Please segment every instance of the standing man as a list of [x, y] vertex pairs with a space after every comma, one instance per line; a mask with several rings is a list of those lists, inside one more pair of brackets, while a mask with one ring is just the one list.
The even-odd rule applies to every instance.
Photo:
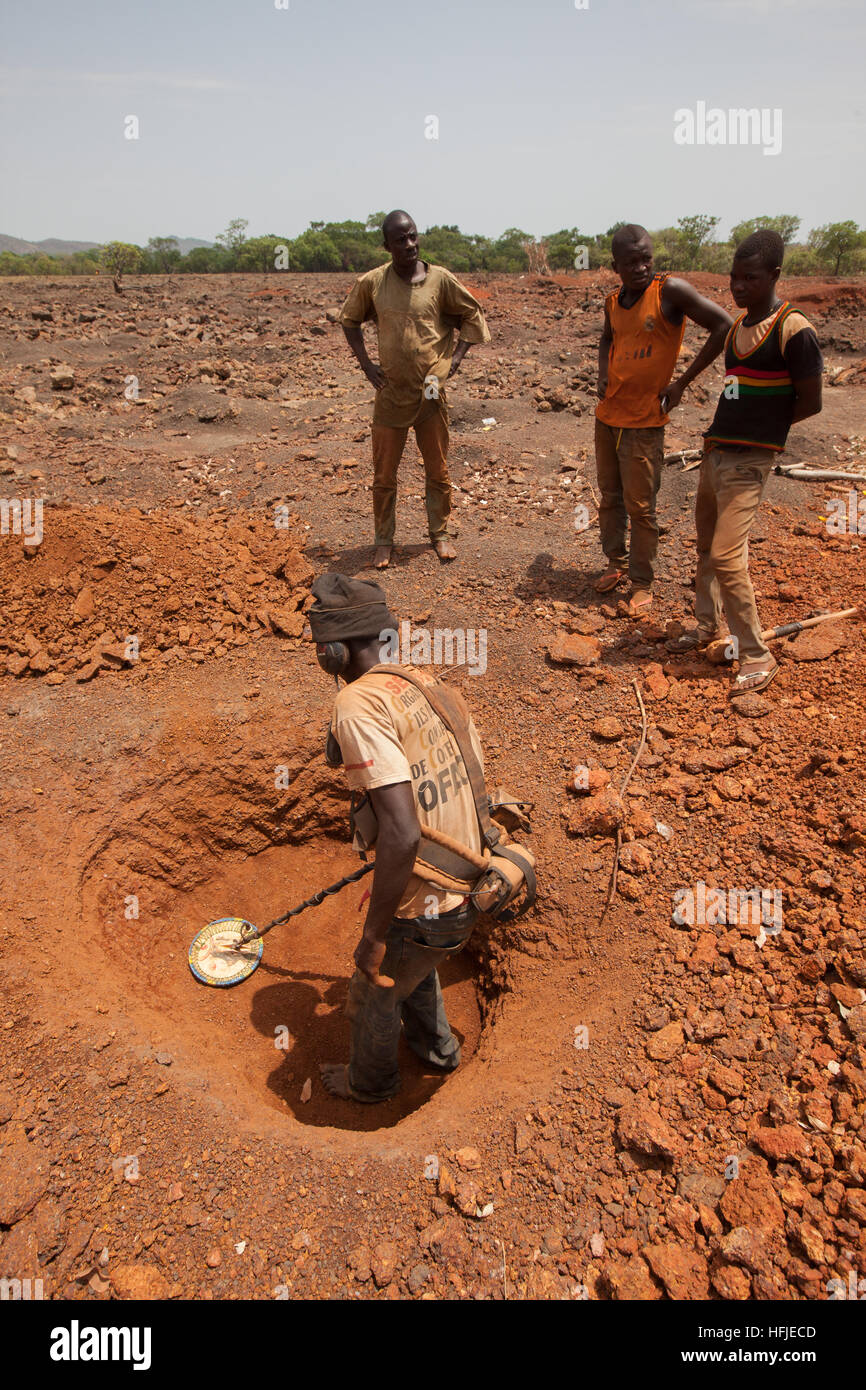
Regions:
[[[447, 1021], [436, 967], [464, 947], [478, 914], [468, 896], [437, 887], [412, 873], [424, 827], [439, 831], [477, 855], [481, 849], [481, 833], [470, 779], [457, 741], [418, 688], [400, 675], [400, 669], [372, 671], [381, 661], [384, 630], [399, 630], [379, 584], [326, 573], [311, 586], [315, 602], [307, 612], [321, 667], [346, 681], [335, 700], [331, 728], [350, 788], [367, 794], [378, 824], [372, 891], [346, 1007], [351, 1021], [350, 1063], [323, 1063], [320, 1069], [326, 1090], [336, 1096], [370, 1104], [391, 1098], [400, 1088], [398, 1050], [401, 1035], [428, 1067], [448, 1074], [460, 1064], [460, 1046]], [[470, 746], [480, 764], [482, 751], [468, 712], [460, 702]], [[413, 669], [413, 676], [435, 687], [434, 676]]]
[[[732, 318], [683, 280], [653, 271], [653, 244], [644, 227], [631, 224], [616, 230], [612, 240], [612, 265], [623, 285], [605, 300], [604, 326], [599, 348], [595, 439], [597, 474], [600, 493], [599, 524], [607, 567], [594, 583], [597, 593], [612, 591], [627, 574], [631, 582], [629, 613], [637, 617], [650, 607], [659, 533], [655, 510], [664, 456], [664, 427], [687, 387], [721, 353]], [[673, 379], [687, 317], [708, 330], [709, 336], [692, 363], [678, 378]], [[626, 534], [629, 521], [632, 534], [627, 548]]]
[[[457, 552], [445, 532], [451, 509], [451, 485], [447, 467], [448, 415], [444, 384], [457, 371], [471, 343], [491, 341], [480, 306], [448, 270], [419, 260], [417, 226], [407, 213], [397, 209], [386, 216], [381, 231], [392, 260], [358, 278], [343, 307], [339, 319], [350, 347], [376, 392], [372, 428], [375, 568], [389, 565], [394, 541], [397, 473], [410, 427], [414, 428], [426, 475], [426, 507], [430, 540], [441, 561], [454, 560]], [[376, 322], [379, 364], [368, 358], [361, 325], [371, 319]], [[458, 344], [453, 348], [453, 329], [459, 327]]]
[[723, 607], [740, 667], [729, 694], [764, 690], [778, 673], [778, 665], [763, 639], [748, 567], [748, 537], [769, 475], [785, 445], [791, 425], [818, 414], [822, 408], [822, 357], [815, 331], [807, 318], [775, 293], [785, 251], [781, 237], [772, 230], [758, 230], [737, 246], [730, 275], [731, 296], [742, 312], [725, 339], [725, 384], [706, 438], [695, 507], [698, 555], [695, 610], [698, 627], [666, 645], [675, 652], [701, 649], [720, 635]]

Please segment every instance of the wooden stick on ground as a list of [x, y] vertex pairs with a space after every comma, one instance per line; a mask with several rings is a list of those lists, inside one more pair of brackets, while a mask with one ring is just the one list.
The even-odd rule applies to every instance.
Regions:
[[[635, 691], [642, 718], [642, 728], [640, 741], [635, 755], [620, 789], [620, 799], [624, 795], [646, 743], [647, 725], [646, 711], [637, 680], [634, 677], [631, 683]], [[601, 926], [615, 894], [618, 874], [618, 863], [621, 844], [621, 828], [618, 826], [616, 833], [614, 862], [607, 897], [597, 927]]]

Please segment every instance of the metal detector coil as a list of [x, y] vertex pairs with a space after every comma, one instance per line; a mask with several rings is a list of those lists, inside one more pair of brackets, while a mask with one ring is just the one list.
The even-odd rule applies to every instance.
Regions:
[[211, 922], [196, 935], [189, 948], [188, 960], [191, 971], [200, 982], [210, 986], [227, 987], [240, 983], [254, 972], [262, 958], [264, 943], [252, 924], [241, 918], [229, 917]]
[[196, 935], [189, 948], [188, 961], [191, 971], [199, 981], [209, 986], [226, 987], [238, 984], [250, 976], [260, 963], [264, 947], [263, 937], [275, 927], [283, 924], [312, 906], [317, 906], [328, 897], [373, 871], [376, 861], [370, 861], [353, 873], [322, 889], [300, 904], [260, 928], [243, 918], [229, 917], [211, 922]]

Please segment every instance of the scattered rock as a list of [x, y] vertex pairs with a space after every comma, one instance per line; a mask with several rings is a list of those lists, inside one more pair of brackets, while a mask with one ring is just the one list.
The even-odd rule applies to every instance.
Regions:
[[384, 1241], [376, 1244], [373, 1250], [370, 1266], [374, 1281], [380, 1289], [390, 1284], [394, 1274], [399, 1255], [396, 1245], [391, 1242]]
[[680, 1157], [685, 1152], [685, 1144], [648, 1102], [637, 1100], [632, 1104], [624, 1107], [618, 1112], [616, 1124], [618, 1138], [625, 1148], [649, 1155], [670, 1158]]
[[684, 1041], [683, 1028], [681, 1022], [672, 1022], [653, 1035], [647, 1042], [646, 1047], [647, 1054], [652, 1060], [668, 1062], [674, 1058], [682, 1048]]
[[625, 1263], [611, 1263], [604, 1272], [604, 1282], [612, 1298], [618, 1301], [645, 1301], [662, 1299], [662, 1292], [658, 1284], [654, 1281], [644, 1260], [635, 1254]]
[[596, 795], [584, 799], [575, 805], [569, 815], [566, 828], [570, 834], [582, 836], [597, 835], [612, 836], [625, 820], [625, 808], [620, 796], [609, 787]]
[[73, 368], [67, 364], [61, 364], [50, 371], [50, 381], [51, 389], [56, 391], [65, 390], [72, 390], [75, 381]]
[[646, 1245], [639, 1251], [656, 1276], [664, 1285], [670, 1297], [679, 1300], [706, 1299], [709, 1295], [709, 1280], [706, 1260], [694, 1250], [674, 1243]]
[[762, 694], [748, 691], [743, 694], [733, 697], [730, 703], [737, 715], [750, 719], [757, 719], [766, 717], [770, 712], [773, 706], [768, 698]]
[[352, 1272], [355, 1280], [361, 1283], [367, 1282], [372, 1276], [371, 1255], [369, 1248], [365, 1245], [359, 1245], [350, 1252], [348, 1259], [348, 1266]]
[[122, 1300], [164, 1300], [170, 1296], [170, 1287], [169, 1282], [159, 1269], [151, 1265], [140, 1263], [121, 1264], [109, 1273], [109, 1282], [116, 1297]]
[[468, 1146], [460, 1149], [456, 1152], [455, 1157], [457, 1164], [465, 1171], [471, 1171], [480, 1169], [482, 1165], [481, 1157], [477, 1149], [473, 1147]]
[[556, 663], [584, 667], [595, 665], [600, 659], [602, 651], [600, 642], [592, 636], [559, 632], [550, 641], [547, 649], [551, 660]]
[[6, 1143], [0, 1151], [0, 1225], [12, 1226], [35, 1207], [47, 1190], [49, 1164], [43, 1150], [25, 1139], [15, 1139]]
[[723, 1299], [741, 1301], [749, 1298], [751, 1294], [751, 1279], [745, 1270], [733, 1264], [720, 1263], [711, 1269], [710, 1280], [714, 1288]]
[[797, 1124], [783, 1124], [777, 1127], [759, 1127], [751, 1133], [751, 1140], [767, 1158], [775, 1161], [786, 1160], [795, 1160], [810, 1153], [810, 1147], [804, 1131]]
[[719, 1205], [722, 1216], [730, 1226], [772, 1229], [783, 1226], [784, 1220], [783, 1210], [766, 1162], [760, 1157], [750, 1157], [747, 1161], [739, 1163], [738, 1176], [730, 1180]]
[[799, 662], [824, 660], [848, 644], [851, 634], [842, 623], [828, 623], [823, 625], [803, 631], [783, 645], [781, 649], [783, 654]]
[[620, 721], [616, 717], [610, 716], [597, 721], [592, 730], [592, 735], [603, 741], [613, 742], [618, 741], [623, 737], [624, 730]]
[[645, 841], [635, 840], [621, 846], [619, 854], [619, 861], [621, 868], [630, 873], [641, 875], [649, 873], [653, 866], [653, 853], [651, 848]]

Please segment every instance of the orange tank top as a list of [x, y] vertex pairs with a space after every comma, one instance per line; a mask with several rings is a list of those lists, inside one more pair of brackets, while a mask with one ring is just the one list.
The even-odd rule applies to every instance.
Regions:
[[628, 309], [620, 305], [617, 291], [608, 296], [605, 302], [613, 334], [606, 395], [599, 403], [596, 413], [599, 421], [615, 428], [647, 428], [666, 424], [669, 417], [660, 410], [659, 393], [671, 382], [685, 330], [685, 318], [679, 326], [671, 325], [662, 312], [661, 296], [666, 274], [657, 274], [639, 299]]

